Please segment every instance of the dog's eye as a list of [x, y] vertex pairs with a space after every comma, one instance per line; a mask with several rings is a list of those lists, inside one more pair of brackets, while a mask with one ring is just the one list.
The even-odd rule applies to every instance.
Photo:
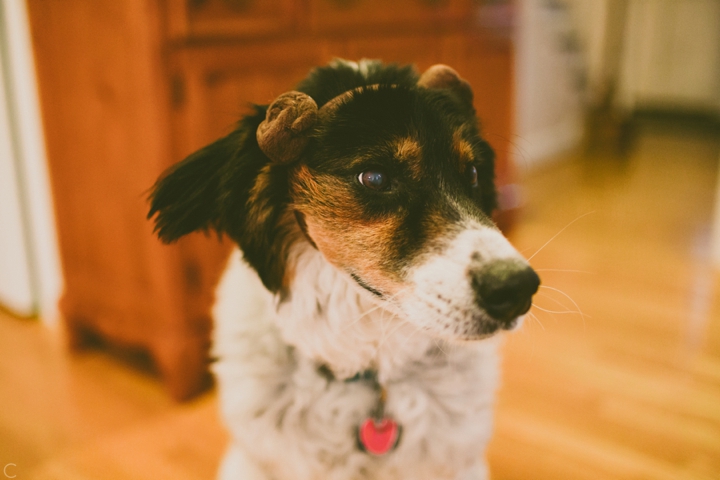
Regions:
[[369, 170], [359, 174], [358, 179], [361, 184], [366, 187], [375, 190], [385, 190], [389, 185], [389, 176], [385, 172], [378, 170]]
[[478, 186], [477, 173], [477, 167], [474, 166], [476, 165], [468, 165], [465, 169], [465, 176], [470, 184], [470, 186], [474, 188]]
[[477, 169], [474, 165], [470, 165], [466, 167], [466, 172], [465, 172], [467, 180], [471, 185], [474, 188], [478, 186], [478, 173]]

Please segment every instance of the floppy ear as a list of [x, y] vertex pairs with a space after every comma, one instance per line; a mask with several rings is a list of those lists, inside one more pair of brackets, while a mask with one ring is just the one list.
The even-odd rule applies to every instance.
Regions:
[[148, 216], [148, 220], [158, 213], [155, 222], [155, 230], [163, 243], [170, 243], [191, 232], [211, 228], [219, 229], [220, 211], [219, 201], [221, 176], [225, 166], [232, 158], [238, 149], [240, 141], [240, 132], [236, 131], [191, 155], [184, 160], [169, 168], [154, 185], [150, 197], [151, 206]]
[[225, 218], [228, 205], [235, 208], [232, 215], [237, 216], [243, 214], [238, 208], [245, 209], [243, 203], [261, 168], [270, 161], [274, 164], [289, 164], [300, 156], [308, 141], [310, 133], [316, 122], [318, 109], [314, 100], [304, 93], [294, 91], [281, 94], [268, 108], [256, 107], [256, 114], [244, 118], [236, 131], [195, 153], [166, 171], [153, 188], [150, 198], [151, 208], [147, 218], [151, 218], [157, 213], [155, 230], [162, 241], [170, 243], [191, 232], [213, 228], [219, 231], [236, 230], [237, 218]]
[[[269, 291], [277, 292], [282, 290], [289, 248], [296, 235], [297, 226], [294, 217], [288, 214], [289, 194], [287, 183], [288, 169], [293, 167], [285, 164], [300, 155], [314, 122], [312, 115], [295, 115], [295, 111], [308, 114], [304, 108], [293, 109], [281, 116], [283, 108], [272, 110], [264, 106], [256, 106], [255, 114], [244, 117], [235, 132], [202, 149], [168, 170], [154, 186], [150, 198], [151, 206], [148, 218], [155, 216], [155, 229], [161, 239], [168, 243], [196, 230], [211, 229], [227, 234], [242, 249], [244, 258], [257, 272]], [[258, 143], [258, 137], [262, 137], [259, 126], [268, 121], [279, 120], [269, 137], [274, 150], [263, 151]], [[272, 152], [286, 152], [279, 157]], [[304, 127], [293, 130], [293, 125]]]
[[418, 81], [418, 86], [430, 89], [447, 89], [452, 91], [458, 95], [461, 99], [471, 105], [473, 101], [473, 93], [470, 85], [467, 81], [460, 77], [456, 71], [447, 65], [439, 64], [435, 64], [423, 73]]

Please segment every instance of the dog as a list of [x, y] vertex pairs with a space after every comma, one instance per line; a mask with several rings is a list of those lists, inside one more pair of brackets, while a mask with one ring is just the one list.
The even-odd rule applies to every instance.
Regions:
[[221, 411], [232, 438], [218, 478], [246, 480], [480, 480], [489, 477], [483, 453], [491, 434], [493, 400], [498, 378], [498, 333], [518, 327], [541, 282], [534, 271], [491, 221], [496, 204], [493, 150], [480, 135], [470, 85], [448, 66], [435, 65], [420, 75], [413, 67], [366, 60], [356, 62], [338, 60], [312, 71], [296, 88], [243, 118], [233, 132], [170, 168], [153, 187], [150, 214], [160, 238], [167, 243], [196, 230], [216, 230], [238, 243], [216, 292], [214, 347]]

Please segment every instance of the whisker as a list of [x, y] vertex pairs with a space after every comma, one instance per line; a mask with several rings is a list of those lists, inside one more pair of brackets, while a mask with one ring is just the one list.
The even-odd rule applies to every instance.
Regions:
[[376, 351], [379, 351], [380, 349], [397, 331], [408, 323], [402, 320], [397, 317], [394, 317], [400, 320], [396, 326], [390, 331], [386, 333], [383, 326], [382, 331], [381, 338], [376, 348]]
[[438, 343], [438, 339], [434, 337], [433, 336], [433, 340], [436, 347], [447, 357], [449, 356], [447, 352], [441, 347], [440, 343]]
[[397, 321], [397, 325], [385, 335], [384, 330], [379, 342], [378, 343], [376, 349], [377, 353], [384, 345], [397, 331], [406, 326], [409, 326], [414, 329], [412, 334], [408, 335], [400, 345], [397, 345], [393, 356], [400, 353], [402, 349], [407, 343], [417, 332], [422, 330], [421, 328], [411, 322], [408, 321], [401, 316], [393, 315], [393, 319]]
[[582, 314], [580, 311], [574, 310], [554, 311], [554, 310], [545, 309], [533, 303], [532, 306], [537, 309], [544, 312], [555, 314]]
[[365, 317], [371, 313], [376, 311], [384, 307], [381, 305], [377, 305], [365, 311], [354, 320], [345, 325], [344, 324], [343, 330], [351, 327], [358, 323]]
[[555, 298], [549, 295], [539, 292], [535, 294], [540, 297], [546, 298], [554, 302], [563, 308], [569, 311], [569, 307], [568, 307], [564, 304]]
[[578, 273], [593, 274], [596, 272], [587, 271], [583, 270], [569, 269], [561, 269], [543, 268], [545, 269], [532, 268], [537, 272], [565, 272]]
[[583, 320], [583, 324], [585, 325], [585, 317], [587, 316], [587, 318], [593, 318], [589, 316], [583, 313], [579, 306], [569, 295], [562, 291], [558, 289], [553, 287], [545, 286], [541, 285], [540, 288], [543, 288], [558, 292], [570, 300], [578, 311], [578, 312], [581, 316]]
[[[365, 311], [357, 318], [343, 327], [343, 331], [344, 330], [351, 327], [359, 322], [364, 318], [371, 313], [376, 311], [379, 309], [386, 309], [387, 305], [384, 303], [378, 303], [373, 307]], [[386, 298], [383, 302], [388, 302], [394, 299], [399, 295], [410, 289], [406, 288], [400, 290], [393, 295]]]
[[393, 354], [393, 361], [395, 355], [399, 355], [405, 346], [418, 332], [423, 330], [419, 327], [409, 322], [404, 321], [404, 325], [405, 324], [409, 325], [415, 329], [411, 334], [407, 336], [401, 344], [397, 346], [395, 351]]
[[586, 216], [596, 212], [595, 211], [591, 211], [579, 216], [573, 220], [564, 227], [552, 237], [544, 244], [532, 255], [527, 259], [529, 261], [548, 245], [551, 242], [564, 231], [568, 228], [573, 224]]
[[545, 328], [543, 324], [540, 320], [533, 312], [529, 312], [529, 316], [537, 322], [543, 330], [544, 332]]

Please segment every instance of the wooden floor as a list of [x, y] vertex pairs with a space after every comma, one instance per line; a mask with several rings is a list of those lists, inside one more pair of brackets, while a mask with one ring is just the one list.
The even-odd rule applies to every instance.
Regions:
[[[524, 329], [509, 335], [505, 346], [504, 381], [499, 395], [494, 439], [488, 453], [494, 480], [631, 479], [720, 479], [720, 278], [709, 264], [710, 219], [717, 171], [718, 139], [661, 125], [646, 125], [629, 160], [606, 157], [571, 157], [526, 178], [526, 207], [513, 239], [542, 275], [543, 287]], [[218, 422], [213, 393], [183, 406], [171, 403], [153, 376], [100, 351], [68, 355], [58, 334], [35, 323], [0, 315], [0, 467], [10, 463], [9, 472], [19, 479], [211, 479], [227, 438]]]

